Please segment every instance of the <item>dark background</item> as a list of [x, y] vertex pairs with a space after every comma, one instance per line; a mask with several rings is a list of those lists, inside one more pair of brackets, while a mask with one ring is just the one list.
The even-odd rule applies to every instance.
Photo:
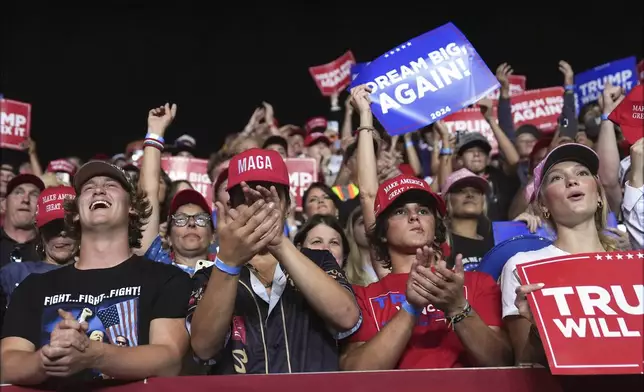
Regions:
[[360, 5], [349, 2], [336, 5], [326, 2], [287, 6], [271, 2], [272, 7], [243, 3], [210, 2], [212, 9], [198, 8], [183, 2], [170, 6], [161, 3], [92, 9], [60, 8], [60, 4], [43, 8], [27, 2], [14, 0], [0, 6], [0, 91], [5, 97], [32, 103], [32, 132], [43, 164], [54, 158], [76, 155], [86, 158], [98, 152], [112, 154], [123, 151], [127, 142], [145, 136], [147, 110], [171, 100], [179, 105], [177, 120], [166, 136], [169, 143], [184, 132], [196, 136], [201, 157], [219, 148], [226, 133], [241, 131], [255, 108], [263, 99], [273, 104], [280, 123], [302, 124], [308, 117], [327, 114], [329, 101], [321, 96], [308, 72], [308, 67], [329, 62], [351, 48], [359, 62], [369, 61], [400, 43], [450, 21], [462, 30], [493, 71], [500, 62], [509, 61], [517, 74], [527, 75], [528, 88], [547, 87], [563, 83], [556, 62], [566, 58], [577, 72], [599, 64], [632, 55], [642, 58], [643, 1], [629, 1], [552, 3], [533, 1], [501, 5], [497, 2], [371, 2]]

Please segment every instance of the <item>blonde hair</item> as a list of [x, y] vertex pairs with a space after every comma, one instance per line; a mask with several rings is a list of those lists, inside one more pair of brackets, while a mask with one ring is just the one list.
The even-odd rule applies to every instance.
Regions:
[[349, 253], [345, 261], [344, 269], [349, 283], [360, 286], [366, 286], [372, 283], [373, 279], [362, 266], [362, 256], [361, 251], [354, 238], [354, 230], [353, 228], [354, 222], [362, 212], [359, 206], [352, 211], [347, 220], [345, 229], [346, 235], [349, 245]]
[[[594, 177], [596, 183], [599, 200], [594, 216], [594, 221], [597, 231], [600, 243], [607, 252], [611, 252], [620, 250], [618, 246], [618, 241], [610, 236], [606, 235], [608, 224], [609, 206], [605, 195], [605, 191], [597, 176]], [[543, 181], [540, 188], [538, 191], [538, 196], [532, 204], [532, 209], [535, 215], [539, 216], [543, 222], [547, 222], [549, 226], [553, 228], [556, 233], [557, 229], [557, 226], [551, 214], [546, 215], [541, 207], [544, 205], [543, 201], [544, 183]], [[545, 180], [545, 175], [543, 177]]]

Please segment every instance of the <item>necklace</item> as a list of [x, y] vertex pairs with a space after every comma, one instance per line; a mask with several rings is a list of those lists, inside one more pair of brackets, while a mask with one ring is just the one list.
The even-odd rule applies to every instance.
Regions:
[[253, 265], [249, 264], [247, 264], [247, 266], [251, 272], [253, 272], [261, 283], [262, 283], [265, 288], [269, 288], [271, 287], [273, 283], [272, 279], [270, 280], [266, 279]]

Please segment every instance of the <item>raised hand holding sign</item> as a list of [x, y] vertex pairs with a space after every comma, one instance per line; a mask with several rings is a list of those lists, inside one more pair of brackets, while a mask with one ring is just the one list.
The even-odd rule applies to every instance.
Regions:
[[436, 29], [405, 42], [382, 55], [361, 70], [352, 83], [352, 87], [364, 84], [370, 89], [374, 114], [390, 135], [403, 134], [421, 128], [476, 102], [498, 88], [499, 84], [495, 76], [488, 68], [466, 38], [451, 22]]

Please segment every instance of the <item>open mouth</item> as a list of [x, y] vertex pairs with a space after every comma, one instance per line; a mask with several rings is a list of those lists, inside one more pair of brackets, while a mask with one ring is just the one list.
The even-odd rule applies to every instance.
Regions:
[[112, 204], [107, 201], [103, 200], [99, 200], [92, 202], [90, 205], [90, 211], [92, 211], [98, 209], [106, 209], [110, 207], [111, 205]]
[[579, 191], [574, 191], [576, 192], [573, 192], [566, 198], [573, 201], [578, 201], [582, 199], [585, 195], [584, 193]]

